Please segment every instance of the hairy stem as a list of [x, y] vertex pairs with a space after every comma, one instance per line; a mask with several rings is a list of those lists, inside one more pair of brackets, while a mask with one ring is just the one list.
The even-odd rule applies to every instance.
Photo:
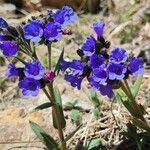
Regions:
[[135, 98], [134, 98], [129, 86], [127, 81], [125, 79], [124, 82], [121, 82], [122, 87], [121, 85], [122, 89], [128, 97], [130, 101], [130, 103], [132, 107], [133, 108], [134, 108], [135, 112], [136, 110], [139, 116], [138, 118], [142, 120], [143, 122], [147, 123], [144, 117], [143, 116], [143, 115], [140, 110], [139, 105], [136, 103]]
[[[61, 116], [60, 113], [60, 112], [57, 106], [53, 106], [54, 115], [58, 129], [59, 138], [61, 143], [60, 147], [61, 147], [62, 150], [66, 150], [66, 143], [64, 139], [64, 136], [63, 131], [61, 125], [61, 121], [60, 123], [59, 117]], [[49, 100], [53, 103], [55, 103], [56, 102], [54, 92], [53, 86], [53, 82], [52, 82], [48, 84], [49, 93], [50, 95]], [[48, 69], [51, 70], [51, 43], [49, 43], [47, 47], [48, 47], [48, 60], [49, 64]]]
[[49, 43], [48, 46], [48, 60], [49, 66], [48, 67], [50, 71], [51, 69], [51, 43]]

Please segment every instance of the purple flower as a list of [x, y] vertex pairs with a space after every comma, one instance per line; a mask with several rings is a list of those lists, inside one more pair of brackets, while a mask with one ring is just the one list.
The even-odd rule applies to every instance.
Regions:
[[100, 92], [101, 94], [105, 96], [105, 95], [109, 97], [110, 98], [112, 98], [113, 94], [112, 88], [113, 88], [112, 84], [108, 83], [104, 85], [100, 84], [100, 83], [95, 81], [93, 77], [89, 77], [88, 80], [93, 89]]
[[139, 58], [135, 58], [135, 57], [131, 59], [128, 65], [128, 68], [132, 75], [136, 76], [141, 75], [145, 74], [144, 73], [144, 65], [143, 67], [144, 63], [143, 59]]
[[95, 50], [96, 41], [94, 37], [90, 36], [91, 37], [88, 37], [86, 41], [83, 45], [81, 49], [83, 50], [83, 52], [86, 56], [90, 56], [94, 54]]
[[6, 39], [4, 35], [0, 33], [0, 42], [7, 40]]
[[8, 23], [1, 17], [0, 18], [0, 28], [7, 28], [8, 27]]
[[44, 79], [48, 80], [49, 81], [53, 81], [56, 76], [54, 72], [53, 71], [49, 71], [44, 74]]
[[4, 42], [0, 43], [0, 48], [2, 51], [4, 55], [4, 56], [9, 57], [16, 55], [16, 54], [18, 50], [18, 46], [15, 42], [11, 41], [2, 41]]
[[16, 68], [14, 64], [9, 64], [8, 67], [8, 69], [5, 75], [7, 77], [18, 76], [19, 74], [18, 75], [19, 71], [18, 73], [18, 68]]
[[99, 89], [100, 93], [104, 96], [109, 96], [107, 97], [112, 98], [114, 94], [112, 88], [113, 88], [112, 84], [108, 83], [105, 85], [100, 85]]
[[101, 67], [99, 66], [104, 66], [105, 62], [104, 63], [105, 60], [103, 56], [102, 55], [98, 55], [94, 54], [90, 57], [89, 64], [89, 66], [93, 69]]
[[105, 23], [103, 22], [99, 22], [101, 23], [97, 22], [93, 24], [92, 28], [93, 28], [97, 35], [98, 36], [102, 36], [104, 31]]
[[124, 63], [127, 59], [127, 53], [125, 49], [121, 48], [117, 48], [113, 49], [110, 55], [110, 57], [109, 57], [112, 62], [117, 63]]
[[66, 74], [65, 76], [65, 80], [69, 82], [70, 82], [71, 86], [76, 87], [80, 90], [81, 86], [82, 78], [80, 77], [75, 76]]
[[61, 72], [62, 70], [63, 72], [68, 68], [69, 68], [71, 62], [66, 61], [63, 59], [62, 58], [60, 65]]
[[106, 84], [107, 76], [108, 78], [107, 72], [104, 67], [100, 67], [93, 70], [93, 75], [92, 76], [93, 80], [99, 83], [100, 84]]
[[43, 76], [45, 72], [45, 68], [43, 67], [39, 61], [40, 60], [34, 60], [33, 62], [29, 63], [26, 64], [24, 74], [25, 72], [25, 76], [29, 78], [33, 78], [37, 80], [41, 79]]
[[39, 92], [40, 86], [40, 82], [39, 81], [32, 78], [25, 78], [24, 80], [20, 81], [18, 85], [20, 89], [21, 87], [22, 91], [22, 92], [24, 96], [31, 96], [29, 95], [33, 96], [37, 96]]
[[123, 65], [122, 64], [110, 63], [108, 66], [109, 79], [112, 80], [116, 80], [114, 79], [121, 80], [125, 77], [125, 74], [127, 70], [127, 68]]
[[24, 24], [23, 30], [24, 28], [24, 34], [25, 38], [32, 41], [33, 42], [37, 43], [42, 39], [43, 33], [42, 23], [40, 21], [36, 20], [37, 21], [33, 20], [35, 21], [29, 22], [25, 25]]
[[71, 68], [73, 76], [74, 75], [82, 75], [83, 74], [84, 66], [81, 62], [80, 60], [74, 60], [70, 63], [69, 67]]
[[62, 36], [61, 25], [57, 23], [54, 23], [50, 22], [46, 24], [44, 31], [44, 36], [46, 40], [50, 41], [57, 40]]
[[55, 23], [56, 22], [57, 22], [63, 26], [65, 26], [73, 22], [78, 18], [76, 13], [73, 11], [73, 9], [67, 6], [64, 6], [61, 10], [57, 10], [54, 16]]

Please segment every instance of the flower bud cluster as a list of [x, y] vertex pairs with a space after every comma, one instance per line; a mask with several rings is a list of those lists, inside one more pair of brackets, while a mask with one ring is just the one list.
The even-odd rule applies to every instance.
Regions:
[[73, 87], [77, 87], [79, 89], [81, 88], [81, 84], [83, 79], [86, 77], [89, 83], [92, 87], [94, 89], [98, 91], [103, 95], [105, 95], [111, 98], [113, 97], [114, 93], [113, 94], [113, 89], [119, 88], [119, 84], [121, 80], [127, 79], [130, 75], [136, 76], [141, 75], [144, 73], [144, 63], [143, 59], [134, 57], [129, 57], [125, 49], [121, 48], [114, 48], [111, 52], [107, 51], [110, 46], [110, 42], [106, 41], [103, 36], [105, 24], [104, 22], [100, 22], [100, 23], [97, 22], [92, 25], [92, 27], [95, 32], [97, 36], [97, 40], [92, 36], [87, 37], [86, 41], [85, 42], [82, 46], [77, 52], [81, 59], [79, 60], [74, 59], [70, 62], [68, 62], [64, 60], [62, 60], [61, 64], [61, 68], [64, 73], [65, 71], [65, 80], [67, 80]]

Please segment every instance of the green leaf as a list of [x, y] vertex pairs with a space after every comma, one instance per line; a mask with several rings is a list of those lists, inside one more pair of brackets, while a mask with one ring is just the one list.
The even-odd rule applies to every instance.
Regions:
[[60, 64], [63, 58], [64, 53], [64, 49], [63, 49], [60, 55], [57, 63], [55, 67], [54, 72], [58, 75], [60, 71]]
[[137, 76], [137, 79], [132, 88], [131, 89], [132, 93], [134, 97], [134, 99], [137, 95], [139, 91], [141, 83], [142, 83], [143, 76], [139, 76], [138, 78]]
[[[60, 120], [61, 124], [61, 128], [65, 128], [66, 124], [66, 122], [64, 116], [62, 102], [61, 96], [58, 88], [56, 86], [54, 89], [54, 94], [56, 102], [56, 105], [54, 107], [59, 111], [59, 115], [60, 115], [58, 119]], [[55, 117], [54, 112], [55, 111], [53, 107], [52, 111], [53, 123], [53, 124], [56, 129], [58, 129]]]
[[92, 111], [94, 115], [97, 120], [100, 118], [101, 112], [100, 108], [97, 107], [92, 110]]
[[85, 150], [100, 150], [101, 149], [103, 145], [102, 146], [102, 142], [98, 137], [97, 139], [93, 139], [86, 142]]
[[45, 103], [40, 105], [33, 109], [36, 110], [41, 110], [54, 106], [54, 104], [49, 102], [47, 102]]
[[98, 97], [96, 92], [91, 92], [90, 99], [92, 103], [93, 103], [95, 107], [99, 107], [101, 104], [101, 103]]
[[76, 132], [81, 128], [82, 124], [78, 126], [73, 132], [69, 133], [69, 135], [65, 138], [65, 142], [66, 142], [73, 137]]
[[82, 120], [82, 113], [81, 113], [77, 110], [72, 110], [70, 116], [74, 124], [75, 123], [77, 126], [81, 124]]
[[58, 145], [53, 138], [44, 131], [39, 125], [35, 123], [30, 121], [30, 125], [32, 129], [37, 136], [40, 140], [47, 148], [49, 150], [59, 150]]
[[124, 105], [131, 115], [138, 118], [139, 116], [139, 115], [135, 110], [135, 108], [133, 108], [128, 98], [126, 97], [122, 97], [124, 96], [119, 94], [121, 93], [118, 93], [118, 97], [119, 95], [121, 102], [122, 100], [123, 105]]

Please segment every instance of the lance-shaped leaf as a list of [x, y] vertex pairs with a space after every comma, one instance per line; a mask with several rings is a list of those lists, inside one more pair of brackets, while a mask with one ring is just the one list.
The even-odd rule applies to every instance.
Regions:
[[58, 129], [56, 118], [55, 118], [56, 116], [55, 115], [55, 111], [57, 111], [59, 116], [57, 116], [58, 117], [60, 118], [58, 118], [57, 119], [61, 120], [60, 121], [61, 128], [65, 128], [66, 124], [66, 122], [64, 116], [62, 102], [61, 96], [58, 88], [56, 86], [54, 89], [54, 94], [56, 102], [55, 101], [56, 104], [52, 110], [53, 124], [56, 129]]
[[60, 71], [60, 64], [63, 58], [64, 53], [64, 49], [63, 49], [59, 57], [57, 64], [56, 64], [54, 72], [57, 74], [55, 75], [58, 75]]
[[136, 81], [131, 89], [134, 99], [136, 97], [139, 91], [141, 83], [142, 83], [143, 76], [139, 76], [139, 78], [138, 76]]
[[53, 138], [44, 131], [39, 125], [35, 123], [30, 121], [30, 125], [32, 129], [37, 136], [44, 145], [45, 145], [48, 150], [59, 150], [58, 145]]
[[47, 103], [44, 103], [40, 105], [33, 109], [36, 110], [41, 110], [46, 109], [55, 105], [56, 104], [49, 102], [45, 102]]

